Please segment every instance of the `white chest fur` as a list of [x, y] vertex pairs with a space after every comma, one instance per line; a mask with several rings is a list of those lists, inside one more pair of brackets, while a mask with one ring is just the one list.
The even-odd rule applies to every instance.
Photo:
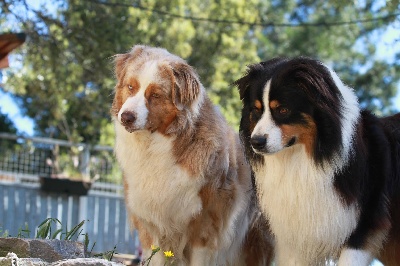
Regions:
[[198, 193], [201, 188], [204, 181], [200, 178], [190, 177], [184, 169], [175, 163], [172, 153], [172, 140], [156, 132], [152, 133], [145, 131], [139, 131], [132, 133], [128, 133], [123, 127], [116, 123], [116, 143], [115, 150], [117, 158], [123, 170], [127, 189], [126, 196], [127, 206], [130, 212], [143, 219], [152, 222], [160, 231], [160, 233], [170, 233], [186, 227], [192, 217], [201, 210], [202, 206], [201, 200]]
[[296, 145], [273, 155], [264, 156], [265, 162], [264, 166], [255, 168], [256, 178], [260, 202], [263, 209], [267, 214], [270, 220], [272, 230], [277, 237], [278, 259], [281, 263], [290, 257], [300, 265], [314, 264], [316, 260], [324, 259], [328, 255], [337, 253], [356, 226], [359, 214], [355, 205], [347, 206], [342, 202], [333, 185], [334, 169], [329, 166], [324, 169], [315, 165], [313, 161], [308, 158], [303, 146]]

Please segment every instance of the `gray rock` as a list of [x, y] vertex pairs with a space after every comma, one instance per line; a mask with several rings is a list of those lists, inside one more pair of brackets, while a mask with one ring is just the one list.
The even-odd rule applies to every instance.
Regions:
[[48, 263], [40, 259], [30, 258], [18, 258], [18, 257], [15, 253], [9, 252], [6, 257], [2, 258], [0, 258], [0, 266], [11, 266], [9, 265], [16, 266], [46, 266]]
[[0, 256], [5, 257], [9, 252], [13, 252], [20, 258], [38, 258], [43, 260], [47, 262], [53, 262], [66, 259], [85, 258], [85, 249], [83, 244], [79, 242], [71, 241], [65, 241], [54, 239], [50, 240], [34, 239], [10, 238], [0, 238]]
[[15, 253], [18, 256], [24, 258], [29, 257], [30, 252], [29, 245], [29, 241], [25, 240], [26, 239], [14, 238], [0, 238], [0, 257], [6, 257], [8, 253], [13, 252], [11, 253]]
[[124, 264], [108, 261], [103, 259], [87, 258], [81, 259], [83, 258], [78, 258], [80, 259], [72, 259], [68, 260], [60, 261], [50, 264], [52, 266], [78, 266], [82, 265], [93, 266], [120, 266]]
[[119, 266], [124, 264], [118, 263], [96, 258], [85, 258], [86, 253], [84, 245], [81, 242], [54, 240], [29, 239], [15, 238], [0, 238], [0, 266], [77, 266], [81, 265], [96, 266]]
[[108, 261], [103, 259], [89, 258], [84, 258], [70, 259], [58, 261], [51, 263], [46, 262], [40, 259], [34, 258], [18, 258], [17, 254], [10, 252], [12, 253], [8, 253], [6, 257], [0, 258], [0, 266], [81, 266], [79, 265], [86, 266], [123, 266], [123, 264]]
[[53, 262], [65, 259], [85, 258], [85, 249], [83, 244], [79, 242], [69, 241], [64, 241], [53, 239], [55, 240], [37, 240], [35, 239], [30, 241], [30, 258], [39, 258], [44, 260], [48, 262]]

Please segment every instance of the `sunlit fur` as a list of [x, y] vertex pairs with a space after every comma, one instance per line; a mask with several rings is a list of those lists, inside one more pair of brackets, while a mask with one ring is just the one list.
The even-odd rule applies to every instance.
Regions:
[[335, 72], [317, 60], [303, 57], [290, 59], [278, 58], [250, 66], [244, 77], [236, 81], [243, 104], [240, 132], [247, 156], [254, 171], [260, 206], [269, 220], [272, 232], [276, 235], [277, 265], [322, 265], [328, 260], [338, 260], [339, 265], [368, 265], [376, 255], [385, 265], [398, 265], [400, 258], [400, 160], [400, 115], [379, 119], [370, 113], [359, 109], [356, 96], [352, 89], [343, 84]]
[[164, 49], [137, 45], [129, 53], [117, 55], [115, 59], [115, 71], [117, 83], [111, 112], [115, 126], [116, 138], [115, 153], [124, 175], [125, 199], [130, 219], [134, 228], [138, 230], [145, 258], [151, 255], [150, 245], [160, 246], [161, 251], [152, 258], [151, 265], [164, 265], [163, 251], [173, 251], [175, 265], [267, 265], [272, 258], [273, 251], [266, 221], [256, 208], [255, 193], [251, 179], [251, 170], [245, 159], [238, 135], [233, 132], [217, 109], [211, 103], [196, 73], [183, 59], [171, 54]]

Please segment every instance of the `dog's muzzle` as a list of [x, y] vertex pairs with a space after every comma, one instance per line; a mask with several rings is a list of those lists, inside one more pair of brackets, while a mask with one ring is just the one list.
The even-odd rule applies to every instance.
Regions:
[[250, 142], [251, 145], [254, 150], [258, 151], [262, 152], [261, 151], [265, 150], [265, 148], [267, 141], [267, 137], [258, 135], [251, 137]]
[[268, 135], [266, 134], [264, 135], [256, 135], [250, 138], [250, 142], [252, 149], [253, 147], [254, 152], [261, 154], [268, 154], [277, 152], [285, 148], [287, 148], [293, 146], [296, 142], [296, 137], [292, 137], [285, 145], [277, 149], [273, 149], [270, 147], [268, 147]]
[[121, 123], [125, 128], [127, 131], [132, 132], [136, 129], [134, 129], [134, 124], [136, 120], [136, 116], [133, 112], [129, 111], [124, 111], [121, 115]]

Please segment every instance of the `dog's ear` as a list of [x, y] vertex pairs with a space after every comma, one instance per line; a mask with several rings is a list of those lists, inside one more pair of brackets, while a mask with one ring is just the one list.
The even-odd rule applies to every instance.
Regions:
[[256, 74], [258, 70], [262, 68], [261, 63], [260, 64], [256, 64], [248, 65], [247, 68], [245, 75], [241, 78], [233, 82], [233, 85], [237, 87], [239, 91], [240, 98], [242, 101], [244, 97], [247, 90], [250, 85], [251, 80], [253, 79]]
[[233, 83], [234, 86], [238, 87], [241, 101], [245, 96], [246, 92], [249, 88], [253, 86], [257, 87], [261, 85], [256, 82], [262, 80], [265, 82], [270, 79], [273, 73], [273, 69], [275, 69], [281, 62], [289, 60], [284, 57], [277, 57], [258, 63], [252, 64], [247, 66], [247, 70], [244, 76]]
[[249, 73], [246, 73], [243, 77], [233, 82], [233, 85], [237, 87], [239, 91], [240, 99], [243, 100], [245, 93], [248, 87], [248, 84], [250, 79], [249, 77]]
[[173, 101], [175, 105], [178, 109], [182, 109], [184, 105], [185, 106], [189, 105], [196, 99], [200, 92], [200, 87], [201, 85], [197, 74], [193, 68], [189, 64], [178, 62], [180, 63], [172, 63], [171, 65], [174, 78], [174, 85], [172, 91], [172, 95]]
[[123, 54], [118, 54], [114, 56], [115, 72], [116, 78], [120, 81], [124, 78], [125, 70], [125, 69], [127, 65], [128, 59], [133, 58], [135, 59], [143, 54], [146, 48], [146, 46], [142, 45], [134, 45], [130, 51], [130, 52]]
[[126, 66], [126, 64], [130, 56], [129, 52], [125, 54], [118, 54], [114, 56], [115, 70], [115, 74], [118, 81], [120, 81], [123, 79], [125, 71], [124, 70]]

